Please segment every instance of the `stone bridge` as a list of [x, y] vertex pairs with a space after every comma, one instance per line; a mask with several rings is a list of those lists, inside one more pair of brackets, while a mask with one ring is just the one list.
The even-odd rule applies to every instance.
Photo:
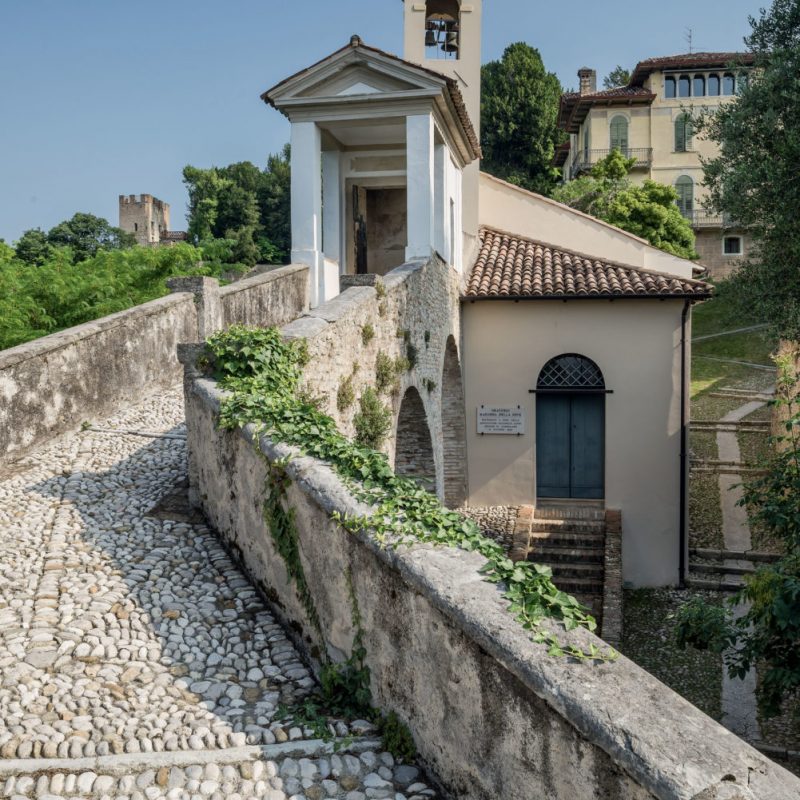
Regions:
[[[382, 286], [352, 288], [333, 302], [307, 313], [307, 272], [294, 266], [220, 293], [211, 283], [180, 285], [178, 295], [0, 354], [0, 402], [5, 458], [0, 475], [0, 796], [15, 798], [267, 798], [271, 800], [490, 798], [751, 800], [800, 797], [797, 780], [734, 737], [625, 659], [604, 666], [549, 657], [509, 615], [495, 588], [481, 580], [475, 554], [420, 548], [394, 554], [377, 547], [368, 536], [345, 534], [330, 518], [332, 510], [360, 510], [326, 466], [305, 458], [290, 462], [290, 499], [300, 522], [301, 550], [331, 642], [343, 654], [352, 642], [352, 621], [343, 598], [342, 576], [349, 567], [364, 617], [374, 697], [410, 725], [419, 751], [419, 763], [401, 764], [385, 751], [366, 720], [330, 720], [328, 732], [294, 720], [283, 710], [315, 689], [314, 658], [304, 645], [305, 620], [263, 526], [264, 462], [287, 454], [251, 434], [217, 431], [218, 389], [188, 372], [188, 432], [175, 357], [155, 344], [163, 337], [171, 347], [236, 322], [285, 325], [287, 335], [307, 337], [312, 360], [304, 378], [310, 391], [323, 394], [342, 428], [351, 433], [353, 407], [338, 409], [340, 384], [351, 376], [356, 397], [375, 382], [378, 353], [406, 361], [381, 399], [392, 408], [394, 427], [386, 445], [401, 472], [434, 479], [438, 494], [454, 506], [464, 497], [463, 408], [458, 361], [458, 287], [435, 261], [407, 264], [387, 276]], [[190, 479], [207, 517], [187, 502]], [[576, 631], [572, 639], [586, 647], [592, 636]], [[268, 605], [258, 587], [266, 585], [275, 602]], [[191, 469], [187, 470], [187, 435], [191, 441]]]

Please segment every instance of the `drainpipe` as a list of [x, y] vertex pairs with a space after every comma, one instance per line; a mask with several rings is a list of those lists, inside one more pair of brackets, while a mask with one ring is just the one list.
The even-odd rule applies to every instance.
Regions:
[[687, 469], [688, 447], [687, 402], [688, 383], [686, 371], [687, 361], [687, 338], [686, 334], [688, 315], [693, 301], [686, 299], [684, 305], [681, 317], [681, 416], [680, 425], [681, 429], [680, 450], [680, 486], [679, 555], [679, 582], [681, 587], [685, 587], [686, 571], [687, 531]]

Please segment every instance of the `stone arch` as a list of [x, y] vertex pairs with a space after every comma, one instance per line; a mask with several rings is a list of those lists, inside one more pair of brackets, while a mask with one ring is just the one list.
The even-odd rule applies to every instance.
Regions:
[[428, 491], [436, 491], [436, 471], [431, 433], [423, 401], [417, 389], [412, 385], [406, 390], [401, 403], [397, 425], [394, 471], [397, 475], [414, 479]]
[[467, 491], [466, 414], [462, 374], [458, 351], [454, 337], [450, 336], [446, 342], [441, 384], [441, 405], [443, 452], [443, 493], [445, 505], [451, 508], [461, 507], [466, 501]]

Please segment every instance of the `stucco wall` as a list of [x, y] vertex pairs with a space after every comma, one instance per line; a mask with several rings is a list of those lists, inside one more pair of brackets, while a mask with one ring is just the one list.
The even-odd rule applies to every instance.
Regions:
[[671, 255], [652, 246], [643, 239], [549, 199], [504, 182], [485, 173], [480, 174], [480, 224], [572, 250], [619, 263], [655, 270], [685, 278], [692, 278], [692, 262]]
[[0, 464], [18, 458], [53, 437], [80, 426], [82, 422], [109, 415], [122, 404], [129, 403], [160, 388], [172, 387], [180, 380], [181, 370], [175, 354], [177, 343], [196, 341], [217, 328], [239, 322], [246, 324], [282, 324], [308, 308], [307, 267], [289, 266], [221, 290], [213, 279], [193, 279], [206, 295], [196, 297], [188, 292], [180, 292], [0, 352]]
[[[352, 437], [355, 433], [353, 419], [359, 407], [358, 400], [366, 387], [376, 385], [376, 361], [379, 351], [393, 359], [406, 356], [408, 343], [415, 349], [417, 362], [414, 368], [399, 375], [396, 390], [384, 392], [380, 399], [392, 412], [393, 428], [384, 448], [393, 460], [401, 400], [412, 385], [418, 391], [424, 406], [432, 438], [437, 477], [437, 492], [444, 492], [441, 400], [446, 345], [449, 338], [460, 342], [458, 276], [453, 269], [438, 259], [415, 261], [402, 265], [380, 279], [386, 294], [381, 297], [373, 286], [357, 286], [347, 289], [332, 300], [317, 307], [283, 328], [284, 335], [307, 339], [310, 358], [302, 383], [314, 395], [322, 398], [324, 411], [331, 415], [345, 434]], [[337, 406], [337, 393], [343, 382], [349, 379], [354, 392], [355, 401], [342, 411]], [[363, 332], [369, 324], [374, 337], [365, 343]]]
[[[535, 396], [528, 391], [535, 388], [540, 370], [550, 359], [568, 352], [591, 358], [602, 370], [607, 388], [614, 392], [606, 396], [606, 506], [623, 511], [623, 578], [638, 585], [669, 585], [678, 581], [680, 481], [680, 349], [682, 301], [624, 300], [617, 301], [529, 302], [479, 302], [463, 304], [463, 326], [469, 489], [469, 503], [478, 506], [536, 504]], [[524, 407], [527, 430], [523, 436], [478, 435], [476, 413], [480, 404]]]
[[[326, 641], [320, 641], [292, 587], [265, 524], [262, 511], [267, 465], [257, 449], [272, 463], [293, 453], [263, 437], [254, 445], [251, 432], [219, 431], [215, 423], [220, 395], [214, 382], [190, 376], [186, 383], [189, 448], [197, 467], [195, 488], [206, 515], [269, 598], [314, 664], [323, 650], [336, 662], [350, 654], [354, 633], [348, 575], [361, 618], [374, 702], [381, 710], [394, 710], [411, 729], [422, 761], [454, 799], [467, 800], [620, 800], [735, 800], [800, 797], [800, 781], [745, 744], [624, 657], [611, 664], [578, 663], [549, 656], [509, 614], [497, 588], [481, 579], [482, 557], [462, 551], [421, 547], [394, 552], [380, 548], [367, 533], [348, 534], [330, 519], [334, 510], [354, 517], [368, 511], [350, 496], [327, 466], [307, 457], [287, 458], [287, 503], [293, 510], [303, 570]], [[558, 635], [584, 647], [600, 641], [586, 631]]]

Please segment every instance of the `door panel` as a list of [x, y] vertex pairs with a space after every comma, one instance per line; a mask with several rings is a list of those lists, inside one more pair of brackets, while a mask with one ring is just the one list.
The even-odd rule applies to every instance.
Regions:
[[537, 495], [543, 497], [555, 497], [568, 498], [570, 494], [570, 430], [571, 424], [570, 399], [568, 395], [541, 395], [537, 398], [536, 447], [537, 473]]
[[604, 495], [604, 413], [605, 399], [603, 395], [556, 394], [550, 395], [541, 394], [537, 397], [536, 450], [537, 496], [544, 498], [563, 498], [602, 499]]
[[573, 395], [571, 399], [572, 423], [571, 452], [571, 496], [575, 498], [600, 499], [604, 496], [604, 442], [604, 398], [600, 395]]

